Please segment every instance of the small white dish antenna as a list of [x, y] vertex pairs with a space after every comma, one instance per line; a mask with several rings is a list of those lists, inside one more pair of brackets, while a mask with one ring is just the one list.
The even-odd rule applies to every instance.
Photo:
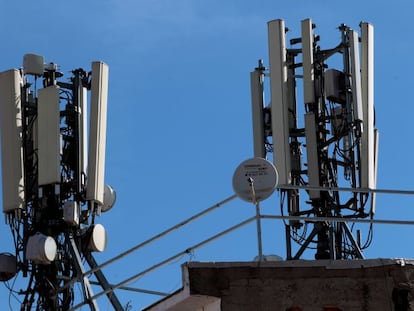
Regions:
[[263, 158], [256, 157], [247, 160], [241, 163], [237, 168], [233, 176], [233, 188], [236, 194], [242, 199], [249, 202], [259, 202], [269, 197], [274, 191], [278, 182], [278, 174], [274, 165], [270, 162]]

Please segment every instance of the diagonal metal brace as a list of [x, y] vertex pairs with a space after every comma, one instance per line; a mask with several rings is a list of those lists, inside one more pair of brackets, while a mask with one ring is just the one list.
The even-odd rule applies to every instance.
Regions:
[[[102, 288], [106, 291], [107, 290], [111, 290], [106, 294], [112, 305], [116, 311], [124, 311], [124, 309], [114, 292], [113, 293], [112, 287], [109, 283], [101, 270], [97, 270], [93, 272], [99, 283]], [[95, 269], [98, 265], [91, 253], [86, 251], [84, 254], [86, 260], [91, 269], [95, 270]]]
[[[84, 276], [82, 279], [83, 286], [85, 299], [89, 302], [88, 303], [93, 311], [99, 311], [99, 308], [95, 299], [90, 298], [94, 296], [93, 293], [89, 280], [87, 276]], [[85, 270], [84, 267], [82, 263], [81, 257], [76, 244], [72, 235], [69, 235], [68, 238], [70, 242], [70, 247], [73, 257], [76, 259], [75, 262], [77, 273], [79, 275], [84, 275]]]

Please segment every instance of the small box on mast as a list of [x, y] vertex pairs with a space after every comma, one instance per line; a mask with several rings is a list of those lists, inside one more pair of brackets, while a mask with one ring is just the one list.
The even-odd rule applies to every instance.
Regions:
[[23, 70], [24, 74], [29, 74], [38, 76], [42, 76], [44, 72], [44, 57], [40, 55], [34, 54], [25, 54], [23, 60]]

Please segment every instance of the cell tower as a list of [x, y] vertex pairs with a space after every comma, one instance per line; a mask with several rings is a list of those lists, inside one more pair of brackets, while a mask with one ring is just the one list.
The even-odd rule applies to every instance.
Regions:
[[[310, 223], [292, 217], [286, 225], [286, 237], [287, 259], [299, 259], [307, 248], [316, 248], [315, 259], [348, 259], [363, 258], [363, 249], [368, 247], [372, 234], [371, 226], [365, 243], [361, 242], [360, 230], [354, 233], [345, 221], [331, 221], [322, 219], [341, 218], [350, 222], [356, 218], [373, 217], [375, 210], [375, 193], [371, 191], [376, 185], [378, 134], [374, 124], [373, 73], [373, 25], [364, 22], [360, 23], [360, 34], [343, 24], [338, 27], [342, 38], [338, 45], [330, 49], [322, 49], [319, 45], [320, 37], [314, 34], [315, 26], [309, 18], [301, 22], [301, 37], [290, 39], [290, 48], [286, 43], [286, 30], [284, 20], [273, 20], [268, 23], [269, 71], [260, 60], [259, 65], [251, 74], [252, 109], [255, 157], [265, 158], [273, 152], [273, 162], [279, 174], [280, 205], [283, 213], [293, 216], [310, 216], [319, 217], [321, 221]], [[268, 86], [270, 90], [270, 104], [265, 106], [265, 94]], [[297, 94], [303, 91], [303, 100], [299, 100]], [[298, 243], [298, 247], [293, 251], [293, 242]], [[265, 82], [266, 77], [270, 78], [269, 87]], [[300, 198], [305, 193], [306, 199]]]
[[[68, 82], [58, 81], [63, 75], [54, 63], [45, 63], [44, 57], [28, 53], [24, 58], [22, 69], [12, 69], [0, 73], [0, 120], [2, 163], [3, 211], [12, 233], [15, 247], [14, 253], [0, 253], [0, 279], [5, 282], [19, 272], [28, 280], [26, 289], [20, 292], [23, 296], [20, 310], [69, 310], [75, 301], [74, 282], [82, 283], [83, 297], [76, 297], [88, 302], [92, 311], [98, 309], [84, 265], [84, 259], [92, 269], [98, 266], [91, 252], [102, 252], [106, 246], [106, 233], [104, 227], [96, 222], [96, 217], [111, 208], [115, 202], [115, 191], [104, 183], [107, 102], [108, 82], [108, 66], [102, 62], [92, 62], [91, 72], [80, 69], [73, 70]], [[106, 290], [110, 287], [102, 272], [98, 269], [94, 274], [101, 286]], [[108, 297], [115, 310], [124, 310], [114, 293], [109, 293]], [[90, 101], [88, 105], [88, 91], [90, 91]], [[88, 110], [90, 114], [88, 129]]]

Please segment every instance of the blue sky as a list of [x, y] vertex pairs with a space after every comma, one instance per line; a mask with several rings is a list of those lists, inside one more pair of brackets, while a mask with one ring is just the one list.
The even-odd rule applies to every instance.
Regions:
[[[317, 26], [315, 32], [320, 35], [322, 48], [334, 47], [339, 42], [340, 34], [337, 28], [342, 22], [358, 30], [359, 21], [369, 21], [375, 26], [375, 89], [376, 123], [381, 135], [378, 176], [378, 189], [413, 189], [412, 145], [412, 130], [414, 107], [412, 99], [414, 60], [411, 56], [414, 47], [413, 4], [406, 0], [366, 2], [360, 1], [283, 1], [126, 0], [79, 1], [61, 2], [42, 0], [38, 1], [1, 2], [0, 6], [1, 52], [0, 71], [20, 67], [24, 53], [43, 54], [47, 62], [56, 62], [67, 77], [73, 68], [89, 69], [92, 60], [104, 60], [110, 68], [106, 171], [106, 181], [117, 190], [117, 202], [114, 208], [99, 219], [108, 232], [108, 246], [105, 252], [96, 256], [98, 262], [103, 262], [233, 194], [231, 179], [237, 164], [253, 156], [249, 75], [261, 57], [268, 65], [267, 44], [267, 21], [279, 18], [285, 19], [290, 38], [300, 35], [300, 20], [310, 17]], [[104, 272], [111, 283], [117, 283], [253, 215], [254, 207], [237, 199], [203, 219], [105, 268]], [[166, 292], [174, 291], [181, 286], [180, 265], [187, 260], [204, 261], [251, 261], [257, 254], [255, 227], [253, 223], [135, 282], [129, 286]], [[413, 227], [377, 225], [374, 229], [374, 243], [364, 254], [369, 258], [414, 258], [414, 251], [409, 241]], [[411, 196], [380, 194], [377, 200], [377, 219], [414, 219], [413, 201]], [[264, 253], [285, 256], [285, 242], [283, 224], [278, 221], [263, 221]], [[116, 291], [123, 304], [130, 302], [134, 311], [143, 307], [160, 297], [122, 291]], [[0, 252], [11, 251], [11, 236], [7, 225], [0, 223]], [[278, 193], [262, 204], [263, 212], [278, 213]], [[9, 291], [0, 283], [0, 304], [8, 305]], [[18, 277], [14, 290], [24, 289], [26, 280]], [[104, 298], [99, 300], [102, 310], [111, 310]], [[16, 300], [11, 297], [12, 310], [18, 310]], [[306, 258], [313, 258], [312, 251]]]

